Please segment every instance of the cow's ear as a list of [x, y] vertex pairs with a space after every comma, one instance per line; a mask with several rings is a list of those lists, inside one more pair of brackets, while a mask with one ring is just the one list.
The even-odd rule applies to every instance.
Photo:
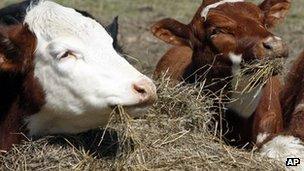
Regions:
[[118, 38], [118, 33], [119, 27], [118, 20], [118, 16], [116, 16], [112, 22], [112, 23], [107, 26], [106, 27], [107, 32], [108, 32], [113, 39], [114, 43], [112, 44], [117, 44]]
[[11, 60], [13, 60], [18, 56], [19, 52], [19, 48], [8, 38], [4, 36], [0, 35], [0, 42], [1, 56], [3, 53], [4, 58]]
[[191, 31], [189, 27], [188, 26], [173, 19], [164, 19], [154, 24], [151, 29], [152, 33], [158, 38], [169, 44], [174, 45], [184, 45], [189, 46], [189, 39]]
[[8, 42], [10, 42], [10, 40], [1, 34], [0, 35], [0, 70], [2, 65], [3, 66], [7, 60], [7, 55], [6, 50]]
[[4, 64], [6, 61], [5, 55], [0, 48], [0, 69], [1, 71], [1, 66], [4, 65]]
[[264, 0], [259, 6], [262, 11], [263, 11], [264, 15], [264, 24], [269, 28], [273, 28], [278, 22], [283, 20], [286, 17], [291, 5], [291, 0]]
[[8, 38], [0, 34], [0, 70], [8, 70], [12, 68], [12, 62], [14, 62], [15, 58], [18, 57], [19, 51], [18, 47], [16, 47], [12, 41]]

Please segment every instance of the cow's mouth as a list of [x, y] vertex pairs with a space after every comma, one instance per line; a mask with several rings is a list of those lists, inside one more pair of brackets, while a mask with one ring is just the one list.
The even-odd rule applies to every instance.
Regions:
[[286, 60], [287, 57], [283, 56], [275, 58], [266, 58], [254, 60], [250, 62], [243, 62], [241, 63], [241, 67], [242, 73], [243, 71], [245, 75], [250, 75], [254, 74], [258, 72], [265, 73], [265, 75], [273, 76], [276, 75], [280, 74], [283, 70]]
[[281, 73], [282, 73], [284, 64], [286, 60], [283, 58], [277, 58], [273, 59], [270, 59], [256, 60], [249, 63], [243, 62], [239, 71], [235, 76], [235, 90], [241, 91], [242, 93], [245, 92], [250, 92], [258, 87], [265, 85], [268, 82], [269, 78], [277, 75]]

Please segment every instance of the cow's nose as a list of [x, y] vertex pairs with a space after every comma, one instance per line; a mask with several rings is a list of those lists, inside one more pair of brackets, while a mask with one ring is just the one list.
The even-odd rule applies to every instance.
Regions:
[[263, 49], [264, 47], [265, 52], [269, 58], [278, 58], [287, 57], [289, 52], [288, 47], [281, 39], [281, 38], [275, 36], [271, 36], [262, 41]]
[[140, 105], [149, 105], [154, 103], [157, 99], [156, 87], [155, 86], [151, 80], [145, 79], [143, 79], [133, 84], [133, 89], [136, 94], [139, 98], [140, 99], [139, 102]]

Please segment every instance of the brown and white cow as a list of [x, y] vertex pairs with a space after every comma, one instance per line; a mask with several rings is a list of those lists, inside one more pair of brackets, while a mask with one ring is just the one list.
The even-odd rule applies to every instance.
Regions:
[[[291, 0], [265, 0], [259, 5], [241, 0], [204, 0], [192, 20], [189, 24], [184, 24], [170, 18], [159, 21], [152, 28], [153, 34], [158, 38], [174, 46], [162, 57], [157, 66], [155, 72], [155, 77], [166, 72], [173, 80], [191, 83], [205, 79], [208, 89], [214, 92], [218, 92], [224, 87], [226, 87], [226, 93], [234, 87], [234, 79], [241, 66], [241, 62], [248, 63], [254, 60], [281, 58], [288, 57], [288, 49], [281, 39], [273, 34], [270, 30], [281, 20], [284, 19], [290, 7]], [[226, 113], [224, 117], [230, 126], [228, 126], [229, 132], [225, 135], [232, 145], [236, 145], [245, 144], [252, 141], [256, 142], [264, 133], [275, 134], [283, 131], [283, 120], [279, 97], [282, 86], [277, 76], [270, 77], [267, 84], [259, 86], [253, 91], [243, 96], [237, 96], [232, 93], [229, 97], [235, 97], [240, 100], [227, 106], [229, 110]]]
[[[133, 67], [122, 57], [116, 51], [113, 46], [113, 39], [103, 26], [88, 15], [86, 13], [62, 6], [54, 2], [42, 0], [25, 1], [25, 2], [0, 10], [2, 23], [0, 29], [0, 150], [8, 150], [12, 144], [19, 142], [21, 137], [18, 133], [24, 132], [31, 136], [42, 136], [47, 134], [68, 133], [78, 133], [106, 125], [113, 108], [118, 105], [124, 106], [131, 110], [144, 107], [151, 104], [156, 98], [156, 89], [151, 79], [142, 74]], [[14, 19], [18, 22], [8, 23]]]

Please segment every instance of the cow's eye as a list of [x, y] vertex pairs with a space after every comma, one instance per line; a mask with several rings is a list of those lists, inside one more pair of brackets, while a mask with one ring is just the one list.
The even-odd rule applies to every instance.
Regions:
[[214, 28], [211, 32], [210, 34], [210, 38], [214, 38], [217, 34], [222, 33], [222, 30], [218, 28]]
[[62, 59], [69, 58], [73, 58], [77, 59], [76, 55], [72, 52], [71, 51], [67, 51], [65, 52], [64, 52], [60, 54], [59, 54], [57, 58], [61, 60]]

